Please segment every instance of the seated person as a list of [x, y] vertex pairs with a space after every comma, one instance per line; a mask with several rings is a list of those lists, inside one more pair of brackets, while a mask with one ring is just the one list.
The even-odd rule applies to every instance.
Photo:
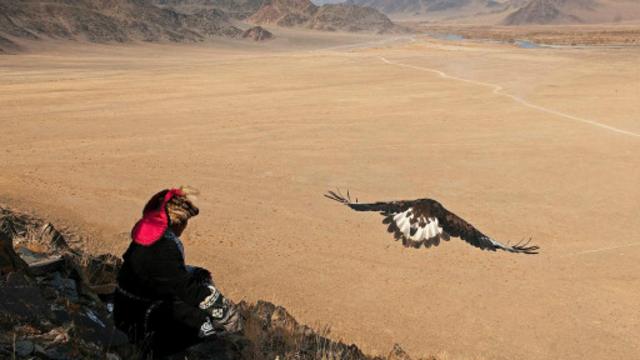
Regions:
[[190, 218], [197, 215], [199, 211], [190, 198], [189, 192], [181, 188], [164, 190], [153, 196], [145, 206], [142, 219], [138, 221], [132, 230], [132, 242], [123, 256], [124, 261], [118, 276], [118, 282], [114, 302], [114, 318], [116, 326], [127, 334], [131, 342], [141, 346], [144, 356], [154, 358], [171, 355], [208, 338], [242, 331], [242, 322], [236, 307], [222, 295], [213, 282], [210, 272], [202, 268], [185, 266], [184, 246], [179, 238], [185, 229]]

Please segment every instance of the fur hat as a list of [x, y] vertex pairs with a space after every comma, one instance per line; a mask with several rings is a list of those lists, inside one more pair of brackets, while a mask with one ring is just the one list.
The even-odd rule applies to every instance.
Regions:
[[185, 223], [190, 218], [199, 214], [199, 210], [193, 203], [194, 197], [197, 192], [194, 188], [181, 187], [163, 190], [154, 195], [147, 203], [144, 208], [142, 218], [135, 225], [132, 230], [131, 234], [133, 241], [141, 245], [150, 246], [162, 237], [168, 227]]

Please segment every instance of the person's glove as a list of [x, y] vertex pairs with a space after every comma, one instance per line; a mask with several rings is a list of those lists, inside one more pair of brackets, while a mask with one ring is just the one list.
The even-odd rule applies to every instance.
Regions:
[[213, 286], [209, 286], [211, 294], [199, 304], [200, 308], [209, 314], [209, 320], [202, 325], [200, 333], [206, 336], [213, 334], [223, 334], [221, 333], [231, 334], [241, 332], [243, 329], [242, 319], [238, 311], [236, 306], [227, 299]]

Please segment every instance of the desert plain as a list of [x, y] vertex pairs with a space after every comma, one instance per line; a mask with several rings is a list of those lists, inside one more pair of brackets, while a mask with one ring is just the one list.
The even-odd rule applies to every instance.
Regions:
[[[191, 222], [185, 238], [188, 262], [208, 267], [224, 292], [235, 301], [265, 299], [285, 306], [298, 320], [320, 329], [330, 327], [330, 337], [356, 343], [368, 352], [384, 354], [397, 342], [414, 357], [436, 355], [444, 359], [630, 359], [640, 357], [640, 89], [640, 48], [636, 46], [562, 46], [525, 49], [507, 43], [439, 40], [426, 36], [387, 36], [332, 34], [275, 29], [277, 39], [261, 45], [227, 41], [195, 45], [155, 44], [104, 45], [50, 42], [20, 55], [0, 56], [0, 199], [4, 204], [33, 211], [86, 235], [90, 251], [122, 253], [128, 244], [128, 233], [147, 199], [159, 189], [185, 184], [198, 188], [201, 214]], [[406, 249], [390, 236], [376, 213], [356, 213], [321, 196], [327, 189], [349, 189], [361, 202], [432, 197], [498, 240], [506, 242], [532, 237], [542, 252], [533, 256], [484, 252], [456, 239], [428, 249]]]

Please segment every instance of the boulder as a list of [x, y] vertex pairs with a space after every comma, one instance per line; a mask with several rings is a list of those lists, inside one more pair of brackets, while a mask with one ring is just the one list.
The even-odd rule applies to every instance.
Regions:
[[405, 352], [399, 344], [394, 344], [393, 348], [392, 349], [387, 358], [387, 360], [412, 360], [410, 356]]
[[261, 41], [268, 40], [273, 38], [273, 34], [260, 26], [255, 26], [253, 27], [248, 29], [244, 31], [242, 37], [246, 39], [251, 39], [255, 41]]

